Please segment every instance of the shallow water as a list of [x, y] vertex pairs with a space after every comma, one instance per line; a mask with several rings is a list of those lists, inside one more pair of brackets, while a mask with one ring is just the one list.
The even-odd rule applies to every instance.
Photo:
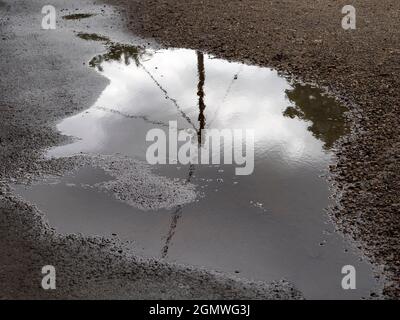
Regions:
[[[346, 132], [343, 114], [346, 109], [321, 93], [319, 89], [299, 84], [290, 84], [274, 70], [221, 60], [195, 51], [183, 49], [150, 50], [108, 43], [108, 51], [90, 61], [89, 65], [110, 80], [109, 84], [92, 107], [61, 122], [58, 126], [61, 133], [80, 138], [72, 143], [49, 150], [48, 157], [63, 157], [79, 153], [120, 154], [144, 161], [148, 144], [145, 139], [146, 133], [153, 128], [168, 130], [168, 121], [177, 120], [179, 129], [199, 128], [250, 128], [255, 130], [255, 166], [253, 175], [239, 176], [234, 174], [235, 165], [154, 165], [155, 172], [170, 177], [178, 177], [194, 183], [203, 194], [196, 202], [172, 210], [142, 211], [117, 201], [109, 194], [100, 192], [92, 187], [95, 183], [113, 179], [101, 170], [87, 167], [65, 177], [57, 184], [41, 184], [27, 188], [16, 186], [17, 192], [45, 212], [51, 224], [63, 233], [82, 233], [90, 235], [117, 235], [124, 240], [131, 240], [136, 249], [143, 255], [159, 257], [180, 263], [203, 266], [253, 279], [270, 281], [285, 278], [292, 282], [309, 298], [357, 298], [368, 296], [375, 283], [370, 265], [360, 259], [349, 247], [345, 240], [337, 234], [325, 211], [330, 204], [328, 184], [323, 176], [332, 156], [330, 149], [335, 141]], [[341, 267], [349, 264], [355, 266], [357, 271], [357, 290], [346, 290], [341, 289]], [[204, 92], [204, 103], [198, 99]]]
[[75, 14], [72, 14], [63, 16], [63, 19], [68, 20], [79, 20], [88, 18], [93, 16], [96, 14], [86, 13], [79, 13]]

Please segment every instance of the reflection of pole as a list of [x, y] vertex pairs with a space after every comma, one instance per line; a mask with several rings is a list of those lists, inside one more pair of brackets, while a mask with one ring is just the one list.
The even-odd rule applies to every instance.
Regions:
[[[169, 231], [168, 232], [164, 246], [162, 249], [161, 253], [161, 257], [164, 258], [167, 256], [170, 244], [172, 239], [175, 234], [176, 229], [178, 222], [182, 216], [182, 210], [183, 208], [180, 204], [175, 210], [175, 212], [173, 213]], [[186, 181], [189, 183], [191, 179], [194, 172], [194, 165], [190, 164], [189, 170], [188, 177]]]
[[164, 246], [161, 251], [161, 256], [162, 258], [166, 258], [169, 249], [170, 243], [175, 233], [175, 232], [178, 222], [182, 215], [182, 207], [180, 204], [176, 209], [172, 216], [172, 218], [170, 226], [165, 242]]
[[206, 119], [204, 113], [204, 111], [206, 107], [204, 100], [205, 92], [204, 94], [205, 75], [204, 58], [204, 54], [198, 51], [197, 54], [198, 78], [199, 77], [197, 94], [199, 98], [199, 115], [198, 119], [199, 123], [198, 138], [198, 143], [201, 144], [202, 142], [202, 131], [205, 127], [206, 123]]
[[[204, 54], [198, 51], [197, 54], [197, 61], [199, 82], [198, 83], [197, 94], [199, 98], [199, 114], [198, 118], [199, 124], [199, 128], [197, 132], [198, 138], [198, 144], [201, 145], [202, 141], [202, 131], [205, 127], [206, 123], [206, 119], [204, 113], [206, 106], [204, 100], [205, 95], [204, 91], [205, 77]], [[175, 234], [176, 228], [179, 221], [182, 216], [182, 206], [179, 205], [173, 214], [170, 226], [169, 232], [168, 232], [164, 246], [162, 249], [161, 254], [162, 258], [165, 258], [167, 256], [170, 244], [172, 239]], [[190, 181], [194, 172], [194, 165], [190, 164], [187, 182], [191, 182]]]

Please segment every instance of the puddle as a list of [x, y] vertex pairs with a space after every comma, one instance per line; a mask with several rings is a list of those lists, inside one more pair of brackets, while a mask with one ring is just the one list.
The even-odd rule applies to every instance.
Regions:
[[109, 38], [93, 33], [85, 33], [79, 32], [81, 33], [77, 33], [77, 36], [82, 39], [85, 40], [97, 41], [104, 42], [108, 42], [110, 41]]
[[[103, 170], [84, 167], [75, 174], [66, 176], [57, 184], [42, 184], [26, 188], [17, 185], [17, 192], [45, 212], [51, 224], [63, 233], [81, 233], [91, 235], [118, 235], [121, 239], [133, 241], [135, 248], [143, 255], [159, 257], [180, 263], [202, 266], [252, 279], [270, 281], [285, 278], [293, 282], [308, 298], [331, 299], [337, 298], [346, 299], [367, 296], [376, 284], [370, 266], [356, 255], [342, 237], [335, 233], [324, 209], [330, 204], [328, 185], [323, 176], [332, 156], [330, 149], [335, 141], [347, 131], [343, 114], [346, 109], [321, 93], [318, 89], [299, 84], [291, 85], [274, 70], [221, 60], [192, 50], [180, 49], [153, 50], [109, 43], [107, 51], [91, 60], [89, 65], [110, 80], [109, 84], [92, 107], [61, 122], [57, 127], [63, 134], [79, 138], [70, 144], [50, 149], [48, 157], [64, 157], [79, 153], [120, 154], [144, 161], [147, 147], [146, 134], [152, 127], [168, 131], [168, 121], [176, 120], [179, 128], [251, 128], [255, 130], [255, 173], [248, 176], [235, 176], [233, 165], [160, 165], [154, 167], [154, 172], [167, 177], [185, 179], [196, 185], [203, 195], [194, 202], [168, 210], [144, 211], [115, 200], [111, 194], [101, 192], [92, 186], [111, 178]], [[345, 290], [341, 288], [342, 266], [355, 265], [357, 272], [357, 290]], [[199, 92], [204, 94], [204, 103], [199, 101]]]
[[83, 13], [80, 13], [76, 14], [72, 14], [63, 16], [62, 18], [66, 20], [79, 20], [91, 17], [95, 15], [96, 14]]

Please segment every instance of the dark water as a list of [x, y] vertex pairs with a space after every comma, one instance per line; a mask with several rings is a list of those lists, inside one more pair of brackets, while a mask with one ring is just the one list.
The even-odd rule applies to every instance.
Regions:
[[79, 13], [75, 14], [72, 14], [63, 16], [63, 19], [68, 20], [79, 20], [88, 18], [93, 16], [96, 14], [86, 13]]
[[[63, 157], [78, 153], [123, 154], [144, 161], [148, 144], [145, 139], [146, 133], [153, 128], [168, 130], [168, 121], [177, 120], [179, 129], [190, 128], [250, 128], [255, 130], [255, 166], [253, 175], [239, 176], [234, 174], [235, 165], [157, 165], [153, 170], [163, 176], [184, 178], [197, 185], [203, 196], [194, 203], [170, 210], [142, 211], [117, 201], [109, 194], [101, 193], [92, 187], [95, 183], [113, 179], [101, 170], [87, 167], [55, 184], [43, 184], [27, 188], [17, 187], [18, 192], [45, 212], [51, 224], [64, 233], [82, 233], [90, 235], [110, 235], [115, 233], [124, 240], [132, 240], [140, 254], [162, 258], [180, 263], [203, 266], [248, 278], [267, 281], [285, 278], [291, 281], [309, 298], [357, 298], [368, 296], [375, 283], [370, 265], [360, 259], [341, 236], [337, 235], [324, 209], [330, 205], [328, 184], [323, 176], [332, 156], [330, 149], [335, 141], [347, 131], [343, 115], [345, 109], [318, 89], [300, 84], [290, 84], [271, 69], [224, 61], [195, 51], [182, 49], [148, 50], [108, 42], [108, 51], [90, 60], [90, 66], [109, 79], [110, 83], [92, 107], [85, 111], [62, 121], [57, 127], [62, 133], [80, 138], [74, 143], [49, 150], [48, 157]], [[341, 267], [349, 264], [355, 266], [357, 271], [357, 289], [344, 291], [341, 287]]]

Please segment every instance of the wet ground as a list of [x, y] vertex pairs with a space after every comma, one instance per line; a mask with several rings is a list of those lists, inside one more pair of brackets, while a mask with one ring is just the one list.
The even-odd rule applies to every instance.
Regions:
[[[5, 299], [265, 299], [298, 299], [303, 297], [289, 282], [281, 281], [272, 283], [260, 282], [255, 283], [237, 276], [231, 277], [208, 270], [168, 263], [157, 259], [141, 259], [133, 248], [127, 246], [117, 237], [90, 237], [77, 234], [68, 235], [57, 232], [48, 225], [47, 218], [37, 208], [14, 194], [9, 188], [10, 182], [40, 179], [49, 175], [59, 175], [74, 167], [73, 159], [60, 158], [53, 161], [43, 161], [43, 149], [67, 141], [58, 132], [54, 124], [58, 121], [90, 107], [107, 85], [107, 79], [97, 72], [82, 65], [104, 49], [101, 44], [85, 42], [74, 35], [79, 32], [104, 33], [116, 40], [128, 42], [133, 40], [148, 44], [149, 40], [144, 41], [122, 32], [121, 17], [110, 7], [87, 1], [54, 0], [52, 4], [56, 7], [58, 16], [56, 30], [41, 30], [41, 8], [49, 3], [45, 0], [4, 0], [0, 6], [1, 58], [0, 99], [0, 258], [1, 263], [0, 284], [0, 298]], [[168, 203], [168, 199], [177, 200], [175, 190], [182, 194], [182, 185], [149, 174], [146, 168], [133, 161], [123, 160], [114, 165], [124, 165], [122, 172], [127, 172], [129, 176], [136, 173], [140, 188], [152, 192], [162, 191], [162, 202], [155, 197], [153, 203]], [[55, 266], [57, 273], [57, 290], [45, 291], [40, 285], [42, 279], [41, 268], [50, 263]], [[63, 15], [95, 13], [86, 19], [64, 20]], [[97, 158], [97, 166], [107, 164], [107, 158]], [[117, 170], [112, 172], [123, 185]], [[88, 159], [78, 158], [80, 166]], [[113, 167], [113, 163], [108, 163], [107, 168]]]
[[[365, 298], [377, 287], [371, 268], [334, 229], [325, 210], [331, 203], [328, 184], [324, 176], [333, 156], [331, 149], [336, 140], [348, 132], [344, 119], [345, 108], [316, 88], [298, 83], [290, 83], [272, 69], [225, 61], [203, 53], [185, 49], [153, 49], [115, 43], [100, 34], [79, 33], [79, 37], [84, 40], [104, 42], [104, 52], [87, 61], [88, 67], [95, 69], [110, 81], [91, 108], [59, 122], [57, 127], [63, 134], [79, 138], [72, 143], [49, 149], [47, 157], [66, 157], [82, 153], [86, 154], [121, 155], [144, 161], [147, 148], [146, 135], [151, 128], [160, 128], [167, 131], [169, 121], [177, 120], [179, 130], [194, 128], [192, 142], [196, 147], [201, 138], [200, 129], [255, 129], [255, 161], [254, 174], [247, 176], [235, 176], [235, 165], [159, 165], [153, 167], [154, 172], [163, 176], [185, 180], [195, 185], [199, 195], [194, 202], [170, 209], [144, 210], [131, 201], [118, 201], [111, 189], [102, 187], [115, 178], [100, 168], [85, 167], [65, 176], [60, 180], [28, 187], [16, 186], [16, 191], [46, 214], [50, 224], [62, 233], [81, 233], [85, 235], [117, 236], [130, 242], [143, 255], [235, 274], [248, 279], [270, 281], [285, 278], [292, 282], [307, 298]], [[357, 268], [357, 291], [344, 291], [341, 287], [341, 267], [350, 264]]]
[[[66, 141], [55, 131], [54, 122], [82, 111], [93, 105], [108, 84], [105, 76], [86, 66], [89, 61], [97, 68], [94, 56], [107, 50], [99, 43], [81, 41], [74, 34], [82, 33], [81, 38], [103, 41], [108, 37], [123, 43], [132, 43], [133, 34], [143, 36], [146, 44], [154, 37], [160, 43], [171, 46], [195, 48], [240, 61], [251, 61], [259, 65], [272, 66], [310, 82], [317, 82], [336, 94], [350, 107], [347, 116], [352, 122], [352, 133], [345, 136], [332, 151], [338, 158], [330, 168], [334, 175], [334, 196], [340, 203], [332, 216], [336, 225], [352, 237], [374, 263], [376, 272], [382, 271], [386, 277], [384, 297], [399, 297], [399, 238], [398, 217], [399, 182], [398, 81], [399, 55], [398, 1], [390, 0], [378, 3], [372, 0], [357, 3], [358, 14], [357, 31], [344, 31], [338, 26], [341, 20], [340, 7], [347, 3], [340, 1], [329, 4], [304, 0], [273, 1], [267, 9], [263, 0], [225, 2], [203, 1], [201, 7], [196, 0], [141, 1], [129, 0], [129, 6], [122, 7], [123, 19], [109, 7], [86, 1], [53, 0], [60, 17], [69, 15], [71, 19], [58, 19], [57, 29], [47, 32], [40, 30], [40, 8], [48, 3], [43, 0], [17, 1], [6, 0], [0, 2], [1, 61], [0, 132], [0, 256], [2, 271], [0, 278], [1, 298], [86, 298], [90, 297], [109, 298], [299, 298], [288, 284], [248, 284], [243, 278], [244, 270], [235, 270], [238, 278], [216, 277], [208, 271], [200, 272], [195, 268], [180, 267], [155, 260], [141, 260], [121, 244], [116, 236], [97, 238], [79, 235], [68, 236], [51, 230], [36, 207], [27, 204], [8, 190], [8, 182], [66, 171], [69, 162], [63, 157], [54, 162], [41, 161], [42, 149]], [[52, 187], [84, 192], [92, 189], [94, 198], [115, 180], [100, 181], [110, 179], [110, 172], [106, 173], [97, 167], [85, 167]], [[156, 255], [171, 258], [178, 234], [182, 234], [182, 223], [187, 215], [184, 210], [182, 215], [167, 212], [169, 221], [165, 223], [166, 236], [156, 240]], [[38, 270], [50, 261], [58, 267], [58, 291], [49, 293], [38, 288], [41, 278]], [[316, 114], [292, 103], [282, 111], [286, 118], [305, 122]], [[113, 208], [124, 203], [115, 201], [116, 194], [107, 192], [100, 196]], [[164, 175], [187, 177], [188, 170], [181, 170], [160, 171]], [[39, 203], [46, 185], [38, 186], [34, 200]], [[309, 121], [314, 138], [322, 139], [318, 128]], [[118, 113], [123, 117], [146, 120], [146, 116]], [[127, 26], [134, 31], [131, 35], [119, 32]], [[328, 152], [331, 143], [321, 142]], [[68, 221], [63, 221], [56, 228], [66, 227]], [[190, 179], [200, 186], [194, 173]], [[260, 200], [254, 207], [266, 207]], [[105, 35], [94, 39], [90, 34]], [[114, 0], [119, 4], [127, 3], [122, 0]], [[87, 236], [92, 230], [82, 230]], [[77, 227], [72, 220], [71, 230]], [[367, 275], [365, 282], [372, 286]], [[242, 15], [245, 6], [248, 10]]]
[[126, 17], [125, 24], [133, 34], [152, 39], [167, 46], [192, 48], [212, 53], [220, 57], [242, 61], [250, 61], [255, 64], [274, 68], [299, 78], [308, 83], [318, 83], [320, 87], [326, 87], [350, 108], [347, 117], [351, 122], [352, 132], [340, 140], [334, 152], [338, 159], [329, 167], [333, 176], [334, 196], [338, 204], [331, 215], [337, 227], [352, 238], [374, 264], [378, 273], [383, 273], [386, 277], [383, 296], [398, 299], [400, 295], [400, 230], [399, 225], [400, 173], [399, 109], [400, 94], [399, 89], [400, 55], [399, 0], [390, 0], [379, 2], [372, 0], [355, 1], [357, 25], [355, 30], [344, 30], [341, 26], [343, 6], [350, 4], [345, 0], [325, 1], [295, 0], [270, 0], [237, 0], [227, 1], [204, 0], [200, 3], [196, 0], [103, 0], [119, 6], [121, 14]]

